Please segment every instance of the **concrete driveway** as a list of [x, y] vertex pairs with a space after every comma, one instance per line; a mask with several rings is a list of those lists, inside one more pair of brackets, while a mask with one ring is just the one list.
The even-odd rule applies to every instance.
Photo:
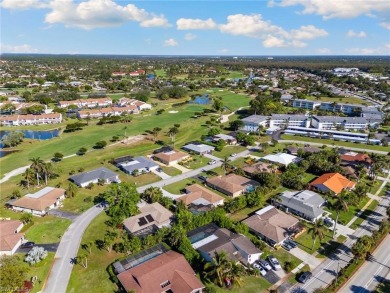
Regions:
[[57, 217], [69, 219], [69, 220], [73, 221], [79, 216], [76, 214], [72, 213], [56, 209], [51, 209], [53, 210], [49, 210], [48, 213], [49, 215], [53, 215]]
[[167, 174], [161, 170], [162, 171], [152, 170], [151, 171], [151, 172], [163, 179], [163, 180], [171, 178], [171, 176]]
[[301, 260], [305, 263], [309, 265], [310, 269], [312, 270], [321, 264], [322, 260], [317, 258], [314, 256], [306, 252], [298, 247], [292, 249], [288, 252], [290, 253]]

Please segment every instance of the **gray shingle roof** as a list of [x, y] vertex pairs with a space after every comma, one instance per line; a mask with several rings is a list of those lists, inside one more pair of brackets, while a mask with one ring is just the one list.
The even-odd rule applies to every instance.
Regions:
[[127, 160], [129, 161], [120, 162], [120, 163], [116, 165], [121, 168], [125, 171], [129, 173], [131, 173], [135, 170], [146, 169], [154, 168], [159, 166], [158, 164], [151, 160], [141, 156], [139, 157], [135, 157], [131, 159]]
[[91, 171], [80, 173], [76, 175], [70, 176], [70, 180], [77, 184], [83, 184], [83, 183], [98, 179], [104, 179], [102, 180], [110, 179], [114, 179], [118, 176], [117, 175], [116, 173], [104, 167], [102, 167]]
[[325, 212], [320, 206], [324, 205], [325, 200], [318, 194], [314, 192], [307, 190], [301, 191], [291, 191], [293, 192], [287, 191], [283, 192], [279, 197], [280, 198], [280, 202], [283, 206], [287, 207], [304, 214], [309, 217], [316, 218]]

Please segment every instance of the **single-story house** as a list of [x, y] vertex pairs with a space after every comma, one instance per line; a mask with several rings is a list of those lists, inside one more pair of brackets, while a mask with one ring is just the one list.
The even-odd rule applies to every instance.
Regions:
[[285, 239], [292, 235], [296, 232], [299, 221], [298, 219], [281, 211], [271, 205], [257, 211], [254, 215], [242, 221], [242, 222], [248, 226], [250, 231], [257, 235], [262, 239], [268, 243], [273, 246], [282, 244]]
[[233, 173], [225, 176], [218, 176], [206, 179], [206, 184], [210, 187], [215, 189], [225, 194], [230, 196], [235, 197], [239, 196], [244, 193], [253, 191], [255, 187], [259, 185], [259, 183], [255, 181], [242, 176], [237, 175]]
[[182, 148], [187, 151], [202, 155], [205, 154], [210, 154], [216, 149], [213, 147], [208, 145], [202, 144], [188, 144], [182, 147]]
[[205, 206], [216, 207], [224, 204], [224, 198], [221, 196], [198, 184], [193, 184], [185, 188], [186, 194], [176, 199], [177, 202], [183, 202], [187, 206], [193, 205], [198, 206]]
[[263, 157], [262, 158], [261, 160], [266, 161], [267, 161], [282, 165], [287, 167], [289, 164], [293, 163], [297, 163], [301, 161], [301, 160], [299, 157], [292, 155], [284, 153], [278, 153], [276, 154], [270, 154]]
[[19, 233], [23, 226], [22, 222], [18, 220], [0, 220], [0, 255], [13, 255], [20, 246], [24, 240], [24, 233]]
[[187, 233], [187, 235], [190, 240], [192, 247], [197, 250], [206, 261], [211, 262], [216, 253], [224, 251], [228, 254], [230, 259], [245, 264], [252, 264], [257, 260], [258, 260], [262, 253], [248, 238], [243, 235], [234, 233], [224, 228], [220, 228], [216, 224], [212, 223], [198, 228]]
[[136, 293], [162, 292], [171, 293], [175, 292], [184, 293], [201, 293], [205, 287], [197, 277], [194, 271], [183, 255], [171, 250], [165, 251], [156, 246], [131, 256], [122, 261], [114, 263], [115, 272], [122, 271], [116, 276], [126, 292], [134, 291]]
[[171, 149], [170, 150], [158, 152], [159, 153], [154, 154], [154, 158], [163, 163], [164, 164], [168, 165], [175, 164], [185, 159], [190, 157], [188, 154], [183, 152]]
[[369, 155], [363, 153], [351, 152], [346, 152], [348, 153], [341, 154], [340, 157], [342, 164], [354, 166], [360, 165], [361, 164], [367, 167], [372, 163], [372, 161]]
[[237, 144], [237, 142], [236, 138], [230, 135], [224, 134], [218, 134], [214, 136], [213, 136], [212, 140], [214, 141], [212, 142], [219, 142], [217, 141], [222, 140], [226, 142], [226, 144], [232, 145]]
[[312, 191], [306, 190], [301, 191], [286, 191], [280, 194], [279, 195], [279, 200], [274, 202], [275, 206], [282, 208], [287, 212], [289, 212], [299, 216], [309, 221], [314, 222], [322, 217], [324, 213], [322, 206], [327, 202], [320, 195]]
[[12, 207], [12, 209], [16, 211], [27, 212], [38, 216], [42, 216], [46, 214], [48, 210], [58, 207], [65, 198], [65, 189], [49, 187], [46, 187], [33, 194], [28, 194], [23, 197], [7, 202], [7, 205]]
[[140, 214], [125, 219], [123, 223], [124, 227], [128, 233], [138, 236], [145, 236], [151, 234], [155, 232], [159, 229], [165, 226], [169, 227], [174, 214], [160, 204], [156, 202], [151, 204], [147, 204], [139, 208]]
[[99, 182], [99, 180], [103, 180], [105, 184], [109, 184], [114, 182], [116, 183], [120, 183], [120, 179], [116, 173], [104, 167], [99, 168], [94, 170], [81, 173], [69, 177], [69, 180], [81, 187], [85, 187], [92, 183], [94, 183], [94, 184]]
[[330, 192], [334, 194], [338, 194], [343, 190], [350, 190], [354, 188], [356, 183], [352, 181], [351, 181], [342, 175], [338, 173], [326, 173], [317, 178], [309, 184], [310, 189], [312, 189], [323, 193]]
[[123, 171], [128, 174], [138, 174], [147, 173], [153, 170], [159, 169], [159, 165], [152, 160], [141, 156], [137, 157], [125, 156], [126, 157], [121, 157], [113, 160], [114, 164]]

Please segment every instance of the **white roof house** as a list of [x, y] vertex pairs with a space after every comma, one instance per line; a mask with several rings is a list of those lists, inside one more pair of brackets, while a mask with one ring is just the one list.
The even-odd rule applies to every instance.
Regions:
[[187, 151], [191, 151], [200, 154], [210, 154], [215, 148], [211, 146], [203, 144], [188, 144], [184, 146], [183, 145], [183, 149]]
[[263, 160], [269, 161], [287, 166], [292, 163], [297, 163], [301, 160], [299, 157], [292, 155], [284, 153], [279, 153], [277, 154], [272, 154], [264, 156], [262, 159]]

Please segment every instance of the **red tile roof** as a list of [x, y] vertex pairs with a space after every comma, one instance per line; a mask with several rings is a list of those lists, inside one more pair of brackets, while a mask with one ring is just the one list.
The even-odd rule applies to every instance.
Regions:
[[353, 182], [349, 180], [345, 177], [338, 173], [327, 173], [322, 175], [309, 184], [311, 185], [309, 186], [316, 187], [319, 185], [323, 185], [330, 190], [337, 194], [341, 192], [343, 189], [347, 189], [352, 188], [355, 186], [355, 182]]

